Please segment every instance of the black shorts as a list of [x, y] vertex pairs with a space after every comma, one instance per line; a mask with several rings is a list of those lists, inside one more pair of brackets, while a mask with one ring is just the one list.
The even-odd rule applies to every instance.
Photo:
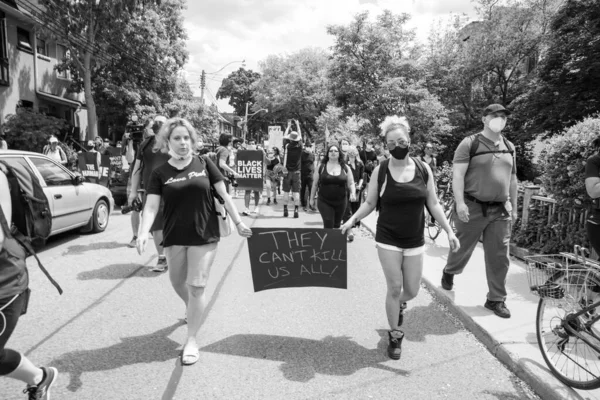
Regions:
[[287, 193], [291, 191], [294, 193], [299, 193], [301, 188], [301, 171], [288, 171], [287, 175], [284, 176], [283, 183], [283, 191]]

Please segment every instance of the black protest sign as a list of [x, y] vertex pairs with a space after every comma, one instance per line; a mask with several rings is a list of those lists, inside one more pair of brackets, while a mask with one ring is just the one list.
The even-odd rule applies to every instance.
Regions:
[[110, 157], [102, 155], [102, 156], [95, 152], [87, 152], [78, 154], [78, 164], [83, 176], [88, 182], [95, 183], [107, 186], [110, 166]]
[[338, 229], [252, 228], [253, 235], [248, 239], [248, 243], [254, 288], [255, 292], [271, 289], [289, 287], [305, 287], [309, 286], [347, 289], [347, 239]]
[[260, 150], [240, 150], [237, 152], [236, 165], [236, 170], [242, 176], [237, 179], [238, 185], [237, 189], [244, 189], [262, 192], [263, 185], [264, 153]]
[[123, 164], [122, 162], [123, 158], [121, 154], [121, 150], [120, 148], [112, 147], [108, 147], [106, 150], [106, 155], [109, 156], [110, 160], [110, 164], [111, 170], [120, 171], [122, 170]]

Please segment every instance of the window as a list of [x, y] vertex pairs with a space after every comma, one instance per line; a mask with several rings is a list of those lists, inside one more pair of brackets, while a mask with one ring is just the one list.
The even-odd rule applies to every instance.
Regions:
[[36, 42], [37, 48], [37, 52], [39, 55], [48, 56], [48, 53], [46, 41], [38, 37], [37, 38], [37, 44]]
[[32, 101], [24, 100], [19, 100], [18, 104], [17, 105], [17, 109], [21, 108], [25, 108], [32, 109], [34, 105]]
[[[66, 46], [61, 45], [57, 43], [57, 52], [56, 57], [59, 62], [62, 62], [66, 60], [70, 59], [70, 55], [69, 51]], [[60, 78], [66, 79], [70, 79], [70, 72], [67, 68], [66, 70], [57, 70], [57, 76]]]
[[52, 161], [48, 159], [39, 157], [30, 157], [30, 160], [35, 166], [42, 176], [47, 186], [54, 186], [58, 185], [71, 184], [72, 179], [70, 175], [58, 165]]
[[8, 52], [7, 29], [7, 22], [4, 13], [0, 12], [0, 85], [9, 85], [9, 65]]
[[33, 52], [32, 46], [31, 43], [30, 33], [29, 31], [22, 28], [17, 27], [17, 48], [28, 52]]

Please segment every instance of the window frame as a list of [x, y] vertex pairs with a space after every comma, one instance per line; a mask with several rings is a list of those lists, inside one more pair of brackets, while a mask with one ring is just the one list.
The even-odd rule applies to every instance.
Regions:
[[7, 24], [7, 20], [4, 13], [0, 11], [0, 85], [5, 86], [9, 86], [10, 84], [8, 48]]
[[[38, 36], [36, 36], [36, 51], [37, 55], [47, 57], [49, 56], [49, 46], [46, 40], [41, 38]], [[40, 52], [40, 43], [43, 43], [43, 52]]]
[[[31, 54], [35, 53], [31, 42], [31, 31], [28, 30], [24, 28], [17, 26], [17, 49]], [[23, 35], [26, 34], [27, 36], [27, 41], [22, 41], [22, 35]]]

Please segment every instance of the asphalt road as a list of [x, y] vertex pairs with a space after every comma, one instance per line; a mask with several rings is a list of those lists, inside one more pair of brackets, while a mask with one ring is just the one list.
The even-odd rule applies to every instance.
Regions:
[[[181, 367], [178, 357], [185, 335], [184, 306], [172, 290], [167, 275], [150, 272], [146, 266], [157, 262], [152, 250], [141, 256], [126, 246], [132, 236], [128, 218], [117, 211], [112, 215], [107, 232], [95, 235], [65, 234], [51, 240], [39, 256], [66, 292], [60, 297], [30, 259], [32, 296], [28, 314], [22, 318], [8, 346], [23, 352], [38, 365], [55, 365], [60, 374], [53, 390], [52, 399], [363, 399], [536, 399], [529, 388], [490, 354], [457, 319], [423, 288], [405, 313], [403, 355], [399, 362], [386, 357], [386, 318], [384, 310], [385, 283], [372, 238], [363, 230], [348, 248], [348, 289], [312, 288], [287, 288], [254, 293], [246, 241], [235, 235], [223, 240], [207, 286], [208, 305], [199, 336], [201, 359], [195, 366]], [[302, 214], [300, 219], [281, 218], [281, 208], [263, 206], [259, 218], [243, 217], [254, 227], [320, 227], [319, 214]], [[2, 377], [0, 381], [0, 399], [24, 399], [22, 383]]]

